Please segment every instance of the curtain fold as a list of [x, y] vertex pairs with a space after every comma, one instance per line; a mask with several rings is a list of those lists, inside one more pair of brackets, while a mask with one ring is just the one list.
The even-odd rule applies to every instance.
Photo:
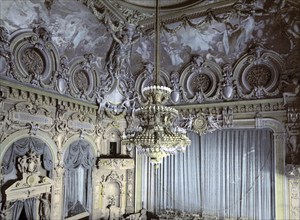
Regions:
[[143, 179], [143, 191], [147, 192], [142, 195], [142, 199], [145, 207], [157, 213], [167, 210], [171, 210], [175, 212], [196, 213], [203, 216], [213, 216], [217, 218], [238, 218], [261, 219], [274, 219], [274, 178], [273, 141], [272, 132], [267, 129], [247, 129], [243, 130], [222, 130], [200, 136], [193, 133], [189, 133], [192, 143], [185, 153], [180, 153], [165, 158], [159, 169], [155, 170], [152, 165], [150, 167], [148, 158], [144, 157], [145, 163], [143, 169], [151, 172], [144, 172]]
[[27, 219], [35, 219], [36, 217], [35, 218], [36, 210], [36, 198], [29, 198], [24, 201], [24, 207]]
[[50, 179], [52, 176], [53, 161], [52, 156], [50, 150], [46, 143], [45, 143], [41, 140], [37, 138], [31, 137], [27, 138], [23, 138], [13, 143], [11, 147], [7, 150], [3, 158], [3, 164], [2, 162], [4, 175], [7, 174], [11, 173], [15, 168], [16, 163], [16, 159], [17, 157], [25, 155], [29, 150], [35, 151], [38, 155], [42, 155], [42, 159], [43, 163], [42, 164], [45, 169], [50, 172], [49, 175]]
[[[87, 211], [91, 211], [92, 195], [92, 170], [95, 160], [91, 147], [87, 142], [79, 140], [71, 144], [65, 153], [64, 158], [64, 162], [66, 169], [65, 176], [65, 180], [64, 211], [65, 217], [69, 217], [69, 216], [72, 211], [72, 215], [81, 213], [83, 209]], [[74, 206], [79, 206], [78, 202], [82, 208], [79, 209]]]
[[13, 220], [18, 220], [22, 211], [24, 205], [23, 201], [18, 200], [13, 204], [12, 219]]

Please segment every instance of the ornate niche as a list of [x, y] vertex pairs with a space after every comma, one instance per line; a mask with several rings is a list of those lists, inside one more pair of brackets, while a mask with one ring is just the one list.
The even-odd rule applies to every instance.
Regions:
[[271, 51], [264, 50], [260, 47], [252, 49], [249, 54], [247, 54], [237, 61], [233, 69], [233, 77], [237, 84], [237, 91], [239, 96], [243, 98], [263, 98], [276, 96], [280, 93], [278, 88], [280, 80], [280, 74], [282, 74], [284, 67], [283, 61], [279, 55]]
[[99, 217], [105, 217], [118, 218], [127, 211], [133, 211], [134, 203], [133, 205], [134, 199], [134, 174], [134, 160], [130, 158], [118, 159], [107, 159], [101, 158], [98, 163], [99, 171], [98, 169], [97, 174], [100, 178], [99, 184], [100, 202], [101, 212]]
[[70, 64], [70, 80], [69, 78], [70, 86], [70, 95], [76, 98], [84, 99], [95, 102], [94, 101], [96, 88], [99, 83], [98, 82], [98, 77], [96, 77], [100, 74], [96, 71], [96, 67], [94, 64], [94, 58], [92, 54], [87, 54], [83, 57], [74, 59]]
[[125, 158], [129, 157], [126, 152], [126, 146], [122, 146], [121, 143], [121, 138], [122, 134], [120, 130], [116, 127], [114, 126], [118, 126], [114, 123], [113, 124], [109, 124], [106, 129], [106, 131], [104, 135], [104, 140], [103, 145], [106, 147], [103, 147], [100, 153], [102, 158]]
[[51, 196], [53, 189], [52, 173], [53, 167], [52, 156], [47, 145], [38, 139], [29, 137], [31, 138], [24, 138], [14, 142], [6, 152], [3, 158], [2, 165], [1, 196], [3, 204], [1, 212], [4, 213], [4, 219], [17, 219], [22, 215], [26, 215], [27, 219], [50, 219], [51, 211]]
[[216, 99], [219, 94], [219, 84], [223, 79], [221, 68], [215, 63], [204, 59], [200, 56], [194, 56], [191, 61], [183, 70], [181, 74], [180, 81], [179, 83], [181, 87], [183, 95], [183, 100], [188, 103], [194, 103], [196, 102], [201, 103], [207, 100], [211, 100]]
[[52, 76], [53, 72], [57, 70], [59, 55], [57, 50], [51, 40], [50, 34], [44, 26], [40, 25], [35, 26], [32, 31], [27, 31], [21, 30], [17, 31], [11, 35], [11, 40], [10, 47], [12, 52], [13, 62], [15, 66], [15, 71], [11, 71], [11, 76], [17, 80], [22, 82], [28, 83], [34, 86], [40, 86], [44, 88], [49, 88], [53, 87], [52, 83]]
[[106, 131], [103, 137], [100, 157], [97, 163], [97, 169], [93, 171], [94, 201], [93, 215], [92, 218], [103, 218], [105, 219], [110, 217], [112, 219], [119, 218], [126, 212], [130, 212], [134, 211], [134, 159], [129, 156], [126, 151], [126, 146], [121, 146], [121, 136], [122, 134], [119, 129], [121, 128], [122, 124], [111, 123], [106, 126]]

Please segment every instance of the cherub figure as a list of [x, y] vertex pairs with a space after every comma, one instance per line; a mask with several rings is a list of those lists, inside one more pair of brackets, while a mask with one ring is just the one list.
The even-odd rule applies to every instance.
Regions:
[[218, 116], [217, 115], [216, 120], [213, 114], [209, 114], [208, 116], [207, 114], [207, 118], [208, 128], [209, 126], [208, 132], [212, 132], [216, 130], [221, 129], [221, 127], [218, 120]]
[[191, 130], [193, 126], [193, 121], [195, 117], [194, 115], [190, 114], [189, 115], [187, 118], [184, 118], [184, 123], [182, 127], [183, 128], [189, 130]]

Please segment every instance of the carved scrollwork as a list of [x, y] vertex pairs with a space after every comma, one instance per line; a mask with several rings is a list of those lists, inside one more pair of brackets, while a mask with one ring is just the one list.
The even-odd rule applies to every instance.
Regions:
[[68, 58], [65, 56], [61, 56], [60, 61], [60, 69], [55, 72], [54, 74], [54, 78], [56, 82], [55, 85], [56, 85], [56, 89], [60, 94], [64, 94], [69, 93], [69, 67]]
[[253, 46], [250, 50], [250, 52], [240, 59], [235, 65], [233, 73], [233, 77], [236, 82], [238, 95], [242, 98], [259, 98], [270, 97], [275, 96], [279, 94], [279, 84], [280, 74], [283, 70], [283, 62], [280, 56], [274, 52], [268, 51], [264, 49], [260, 46]]
[[33, 29], [30, 31], [19, 30], [13, 33], [14, 37], [11, 38], [10, 46], [11, 50], [12, 58], [13, 65], [15, 66], [15, 71], [13, 71], [9, 74], [7, 76], [23, 83], [27, 83], [33, 86], [40, 87], [48, 89], [53, 89], [53, 72], [55, 72], [57, 68], [58, 51], [54, 45], [51, 40], [51, 33], [43, 26], [42, 21], [35, 21], [36, 23], [32, 24]]
[[93, 55], [91, 54], [85, 54], [84, 56], [80, 58], [76, 58], [70, 65], [70, 85], [69, 83], [70, 88], [70, 92], [71, 96], [81, 99], [82, 99], [94, 102], [95, 101], [97, 84], [98, 80], [98, 74], [94, 63], [95, 59]]
[[67, 112], [66, 106], [59, 104], [58, 104], [56, 109], [55, 120], [55, 127], [57, 132], [60, 133], [66, 132], [68, 128], [67, 125], [67, 121], [64, 117], [66, 112]]
[[45, 115], [43, 116], [48, 116], [52, 113], [44, 106], [41, 106], [37, 101], [32, 101], [28, 102], [20, 102], [14, 105], [14, 111], [19, 112], [27, 112], [32, 115], [36, 114]]
[[117, 170], [122, 169], [130, 169], [134, 168], [134, 160], [132, 159], [100, 159], [98, 163], [98, 167], [100, 168]]
[[[21, 64], [16, 66], [19, 67], [23, 74], [21, 77], [26, 77], [31, 76], [32, 78], [36, 78], [40, 77], [42, 81], [43, 80], [47, 79], [56, 67], [50, 66], [51, 65], [50, 61], [52, 60], [52, 55], [50, 51], [54, 49], [54, 45], [48, 45], [47, 48], [44, 44], [40, 43], [40, 38], [33, 34], [29, 37], [24, 39], [22, 47], [18, 47], [15, 49], [17, 52], [16, 57], [19, 59], [15, 61]], [[20, 42], [15, 42], [18, 43]]]
[[289, 203], [290, 201], [289, 207], [290, 215], [290, 219], [299, 219], [300, 215], [299, 209], [300, 199], [300, 188], [299, 171], [299, 167], [294, 167], [288, 166], [290, 172], [288, 172], [289, 178], [290, 176], [289, 183]]
[[80, 111], [79, 112], [75, 112], [70, 115], [67, 121], [68, 131], [70, 133], [79, 133], [79, 137], [82, 139], [83, 139], [85, 135], [90, 135], [90, 136], [95, 134], [95, 125], [93, 124], [93, 120], [89, 114], [88, 112]]
[[196, 102], [201, 103], [205, 101], [214, 100], [218, 98], [220, 90], [221, 89], [219, 85], [223, 78], [221, 69], [218, 64], [211, 61], [205, 60], [200, 56], [194, 56], [189, 64], [183, 70], [181, 74], [180, 81], [180, 86], [183, 96], [183, 101], [190, 103], [194, 103]]
[[1, 126], [4, 131], [1, 137], [2, 140], [6, 138], [8, 134], [14, 131], [22, 129], [29, 129], [29, 135], [35, 135], [38, 130], [47, 131], [45, 132], [50, 132], [54, 125], [53, 121], [51, 117], [51, 112], [44, 106], [39, 104], [37, 100], [35, 101], [33, 100], [28, 102], [19, 102], [14, 105], [8, 112], [7, 116], [3, 120], [2, 126]]
[[200, 112], [195, 115], [191, 114], [187, 117], [182, 117], [184, 118], [180, 119], [177, 125], [180, 129], [181, 128], [185, 130], [192, 131], [197, 133], [200, 135], [217, 130], [221, 129], [222, 127], [222, 123], [221, 116], [212, 114], [213, 113], [207, 114], [205, 114]]
[[286, 124], [286, 128], [288, 136], [287, 137], [287, 151], [288, 149], [287, 155], [287, 159], [288, 163], [296, 165], [299, 165], [300, 163], [299, 157], [300, 155], [300, 116], [299, 109], [295, 108], [289, 107], [287, 111], [287, 117], [288, 121]]
[[2, 50], [5, 46], [9, 45], [9, 32], [7, 28], [3, 26], [0, 26], [0, 43]]
[[118, 182], [120, 185], [120, 190], [122, 187], [123, 183], [125, 179], [124, 180], [124, 176], [123, 174], [119, 175], [116, 171], [111, 171], [110, 174], [105, 177], [105, 179], [102, 179], [106, 182]]

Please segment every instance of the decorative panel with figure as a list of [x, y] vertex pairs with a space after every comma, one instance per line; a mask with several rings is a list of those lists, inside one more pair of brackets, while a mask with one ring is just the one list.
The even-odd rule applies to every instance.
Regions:
[[1, 183], [1, 195], [0, 199], [1, 205], [2, 218], [7, 219], [50, 219], [51, 209], [51, 196], [53, 181], [52, 182], [53, 159], [49, 147], [44, 142], [37, 138], [27, 137], [16, 141], [10, 146], [4, 155], [1, 166], [2, 170]]

